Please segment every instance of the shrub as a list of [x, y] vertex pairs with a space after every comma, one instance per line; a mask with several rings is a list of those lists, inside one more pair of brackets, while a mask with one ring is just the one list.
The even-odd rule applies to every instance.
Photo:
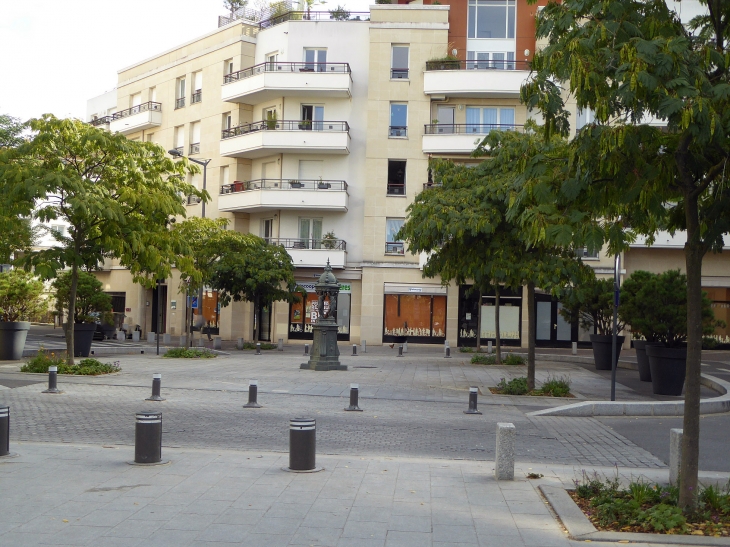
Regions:
[[[103, 284], [93, 275], [87, 272], [79, 271], [74, 318], [74, 323], [94, 323], [101, 312], [112, 311], [112, 297], [103, 291]], [[70, 292], [71, 272], [64, 272], [57, 277], [53, 284], [56, 291], [56, 311], [62, 315], [64, 311], [68, 309]]]
[[702, 339], [702, 350], [712, 350], [717, 347], [719, 343], [717, 339], [711, 336], [704, 336]]
[[472, 357], [470, 362], [473, 364], [494, 365], [496, 362], [496, 356], [494, 355], [475, 354]]
[[512, 395], [526, 395], [529, 391], [526, 377], [518, 377], [506, 382], [503, 377], [497, 387], [503, 394]]
[[97, 375], [115, 373], [121, 370], [118, 361], [112, 364], [108, 363], [104, 363], [92, 358], [86, 358], [73, 365], [67, 365], [65, 358], [65, 353], [58, 356], [55, 353], [47, 354], [41, 349], [36, 356], [31, 359], [21, 368], [21, 372], [32, 373], [47, 373], [50, 366], [58, 366], [58, 374], [71, 375]]
[[182, 348], [171, 348], [164, 355], [165, 358], [215, 358], [216, 354], [207, 349], [202, 349], [192, 348], [188, 349]]
[[66, 354], [64, 353], [57, 356], [53, 351], [49, 354], [41, 347], [36, 356], [32, 357], [20, 370], [22, 372], [43, 373], [47, 373], [50, 366], [55, 366], [60, 367], [66, 362]]
[[637, 524], [641, 518], [641, 505], [633, 499], [612, 498], [602, 503], [596, 505], [596, 516], [599, 522], [603, 526], [607, 526], [615, 523], [621, 526]]
[[509, 366], [524, 365], [525, 361], [523, 357], [519, 355], [511, 354], [513, 353], [508, 353], [503, 360], [503, 364]]
[[658, 532], [665, 532], [674, 528], [685, 529], [686, 520], [680, 508], [662, 503], [654, 506], [645, 511], [641, 511], [640, 518], [643, 522], [646, 529]]
[[46, 314], [48, 310], [48, 304], [43, 297], [44, 287], [43, 282], [37, 279], [30, 273], [18, 269], [14, 269], [0, 274], [0, 321], [7, 322], [28, 321], [36, 317]]
[[[261, 345], [261, 350], [270, 350], [277, 349], [278, 346], [274, 344], [266, 343], [260, 343]], [[255, 350], [256, 348], [256, 344], [252, 342], [245, 342], [243, 346], [243, 349], [248, 350]]]
[[335, 20], [345, 21], [350, 18], [350, 11], [344, 6], [339, 5], [333, 10], [329, 11], [331, 18]]
[[[607, 335], [612, 333], [614, 288], [612, 279], [599, 279], [593, 276], [577, 287], [568, 289], [561, 300], [563, 304], [560, 314], [569, 323], [577, 321], [582, 329], [592, 330], [595, 325], [597, 334]], [[620, 332], [624, 326], [622, 319], [618, 323], [618, 331]]]
[[459, 347], [459, 351], [462, 353], [473, 353], [475, 352], [475, 348], [467, 347], [461, 346], [463, 347]]
[[570, 393], [570, 378], [566, 376], [556, 377], [552, 377], [548, 376], [547, 380], [542, 385], [540, 389], [541, 393], [544, 395], [556, 397], [567, 397]]

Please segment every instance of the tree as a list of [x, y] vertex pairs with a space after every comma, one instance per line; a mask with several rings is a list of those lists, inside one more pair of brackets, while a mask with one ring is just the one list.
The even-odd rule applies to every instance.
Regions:
[[246, 7], [248, 3], [248, 0], [223, 0], [223, 7], [229, 11], [231, 21], [234, 20], [237, 11], [242, 9]]
[[[101, 319], [101, 314], [112, 310], [112, 297], [103, 292], [103, 284], [91, 273], [79, 270], [77, 283], [76, 300], [74, 310], [73, 323], [95, 322], [97, 318]], [[63, 272], [53, 281], [53, 287], [56, 292], [56, 310], [60, 315], [65, 310], [69, 309], [69, 302], [71, 283], [71, 272]]]
[[687, 28], [663, 0], [567, 0], [549, 3], [538, 15], [537, 36], [548, 44], [533, 60], [534, 78], [521, 89], [526, 106], [539, 109], [545, 121], [546, 133], [568, 134], [569, 124], [562, 81], [576, 100], [578, 108], [595, 111], [596, 122], [582, 129], [571, 144], [571, 153], [566, 157], [565, 176], [536, 190], [553, 196], [553, 206], [532, 209], [535, 221], [530, 225], [533, 238], [570, 237], [559, 215], [567, 201], [593, 218], [603, 218], [603, 230], [594, 230], [593, 238], [608, 241], [611, 252], [619, 252], [635, 232], [653, 236], [659, 228], [686, 231], [687, 315], [687, 362], [679, 506], [685, 508], [693, 506], [698, 488], [700, 369], [702, 333], [701, 271], [704, 254], [722, 249], [722, 237], [730, 228], [730, 192], [725, 191], [727, 162], [730, 157], [730, 3], [722, 0], [700, 0], [709, 10]]
[[207, 200], [208, 195], [185, 182], [187, 173], [197, 170], [185, 161], [173, 162], [158, 145], [147, 142], [131, 141], [121, 134], [113, 134], [77, 120], [60, 119], [45, 114], [42, 118], [31, 120], [30, 125], [35, 134], [32, 139], [13, 149], [0, 150], [0, 190], [5, 200], [42, 223], [62, 218], [68, 226], [68, 235], [60, 238], [51, 248], [31, 252], [21, 257], [25, 267], [33, 267], [38, 275], [47, 278], [55, 277], [60, 269], [71, 268], [68, 307], [68, 322], [64, 324], [69, 364], [73, 363], [73, 322], [80, 269], [95, 270], [107, 259], [117, 259], [121, 265], [129, 268], [135, 280], [149, 286], [159, 277], [168, 277], [173, 264], [186, 267], [186, 253], [180, 253], [179, 243], [169, 236], [168, 223], [170, 218], [187, 214], [182, 196], [194, 195]]
[[23, 132], [27, 129], [27, 124], [22, 122], [17, 118], [15, 118], [6, 114], [0, 114], [0, 149], [7, 148], [13, 148], [19, 146], [24, 140], [22, 136]]
[[43, 298], [44, 288], [44, 283], [31, 273], [18, 269], [14, 269], [0, 274], [0, 321], [7, 322], [28, 321], [48, 311], [48, 302]]
[[[596, 334], [605, 335], [611, 335], [613, 331], [614, 285], [613, 279], [599, 279], [594, 276], [584, 281], [579, 285], [568, 288], [562, 296], [563, 307], [560, 311], [561, 316], [568, 322], [577, 321], [582, 329], [590, 331], [595, 327]], [[616, 331], [620, 332], [624, 327], [624, 322], [619, 315]]]

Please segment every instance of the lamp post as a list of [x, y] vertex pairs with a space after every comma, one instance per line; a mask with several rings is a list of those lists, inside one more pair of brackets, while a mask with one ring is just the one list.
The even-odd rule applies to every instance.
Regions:
[[[209, 159], [201, 160], [188, 157], [187, 159], [192, 162], [203, 166], [203, 191], [206, 191], [207, 185], [207, 165], [213, 160]], [[201, 317], [203, 317], [203, 288], [201, 284], [198, 295], [198, 307]], [[185, 157], [178, 149], [172, 149], [167, 152], [175, 158], [181, 158]], [[205, 218], [205, 201], [201, 201], [201, 218]], [[192, 308], [192, 301], [191, 304], [191, 322], [190, 337], [192, 342], [193, 331], [192, 330], [193, 317]], [[202, 338], [202, 324], [201, 326], [201, 340]]]
[[615, 401], [615, 392], [617, 365], [617, 350], [616, 346], [617, 342], [617, 318], [620, 294], [620, 254], [615, 254], [614, 275], [614, 291], [612, 337], [612, 363], [611, 386], [611, 401]]

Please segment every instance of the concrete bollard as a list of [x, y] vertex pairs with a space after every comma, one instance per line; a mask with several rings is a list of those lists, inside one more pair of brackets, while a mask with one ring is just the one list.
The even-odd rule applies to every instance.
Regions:
[[357, 346], [358, 345], [354, 344], [352, 346], [352, 356], [357, 356]]
[[451, 358], [450, 351], [450, 347], [446, 347], [445, 350], [445, 358]]
[[163, 333], [163, 344], [168, 345], [171, 343], [171, 334], [169, 333]]
[[469, 403], [468, 410], [462, 412], [466, 414], [477, 414], [481, 415], [483, 413], [478, 410], [477, 405], [478, 391], [478, 387], [472, 385], [469, 389]]
[[350, 385], [350, 402], [349, 406], [343, 410], [347, 411], [363, 411], [358, 407], [359, 385], [352, 382]]
[[48, 389], [41, 392], [43, 393], [58, 394], [62, 392], [57, 388], [57, 366], [49, 366], [49, 378]]
[[136, 413], [135, 442], [135, 464], [154, 464], [161, 463], [162, 425], [162, 413], [154, 411], [142, 411]]
[[677, 485], [679, 481], [681, 462], [682, 447], [683, 429], [674, 428], [670, 430], [669, 479], [670, 485]]
[[0, 457], [7, 456], [9, 455], [9, 406], [0, 406]]
[[140, 332], [135, 330], [136, 331], [132, 331], [132, 341], [135, 342], [139, 342], [140, 340]]
[[237, 339], [237, 343], [236, 346], [238, 350], [243, 350], [244, 348], [245, 343], [244, 338], [240, 337]]
[[164, 401], [165, 399], [161, 397], [161, 374], [155, 372], [153, 375], [152, 389], [152, 393], [150, 397], [144, 400], [151, 401]]
[[367, 351], [366, 340], [362, 340], [361, 345], [362, 349], [362, 353], [367, 353]]
[[493, 348], [492, 341], [488, 341], [487, 348], [487, 353], [491, 355], [493, 351]]
[[289, 466], [287, 470], [297, 472], [312, 472], [322, 470], [316, 468], [316, 423], [315, 419], [307, 418], [295, 418], [290, 420], [290, 445]]
[[197, 347], [205, 347], [204, 340], [202, 337], [197, 340]]
[[261, 408], [261, 406], [257, 401], [257, 396], [258, 380], [250, 380], [249, 383], [248, 399], [248, 403], [242, 406], [245, 408]]
[[408, 353], [408, 343], [406, 340], [403, 345], [403, 353]]
[[222, 342], [221, 337], [215, 337], [213, 341], [213, 349], [217, 350], [221, 350], [222, 346]]
[[398, 357], [403, 357], [403, 345], [399, 345], [398, 350]]
[[571, 351], [572, 355], [577, 355], [577, 342], [572, 342], [572, 349]]
[[179, 345], [181, 347], [186, 347], [187, 337], [186, 335], [182, 335], [180, 336]]
[[515, 426], [511, 423], [497, 423], [496, 440], [495, 471], [495, 478], [498, 480], [514, 480], [515, 444]]
[[125, 341], [126, 339], [126, 335], [124, 331], [117, 331], [116, 336], [116, 340], [119, 341]]
[[256, 350], [255, 355], [261, 355], [261, 345], [258, 341], [256, 344]]
[[154, 343], [156, 339], [155, 338], [155, 333], [153, 332], [148, 332], [147, 335], [147, 342], [150, 343]]
[[309, 354], [309, 344], [305, 344], [304, 347], [304, 356], [308, 356]]
[[284, 347], [284, 343], [282, 338], [279, 338], [278, 341], [278, 345], [277, 350], [279, 351], [283, 351]]

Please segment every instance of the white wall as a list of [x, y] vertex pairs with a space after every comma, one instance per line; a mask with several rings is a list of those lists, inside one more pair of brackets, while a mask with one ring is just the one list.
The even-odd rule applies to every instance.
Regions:
[[100, 95], [87, 100], [86, 115], [85, 121], [91, 121], [94, 115], [101, 117], [105, 116], [111, 112], [116, 111], [117, 105], [117, 89], [115, 88]]

